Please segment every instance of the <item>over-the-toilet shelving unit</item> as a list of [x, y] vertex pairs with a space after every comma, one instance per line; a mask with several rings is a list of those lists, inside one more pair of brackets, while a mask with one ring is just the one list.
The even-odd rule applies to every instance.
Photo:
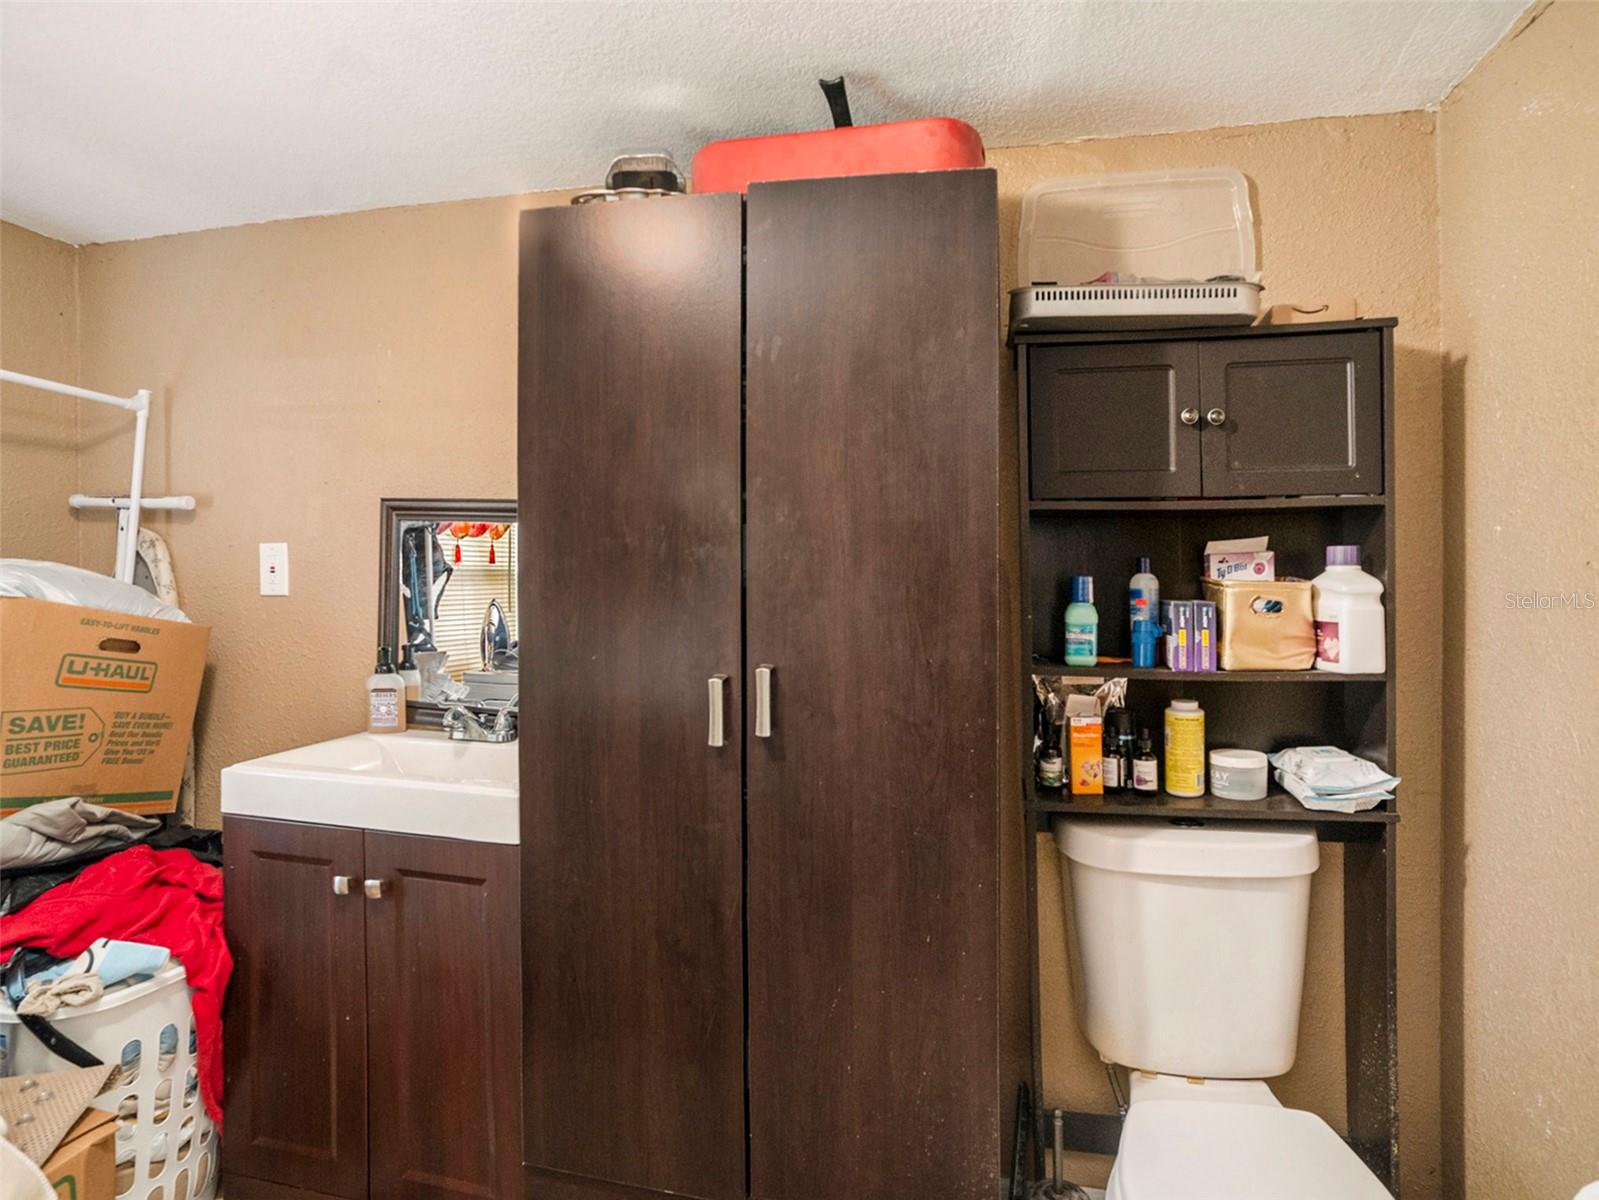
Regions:
[[[1161, 712], [1174, 696], [1199, 699], [1207, 714], [1207, 744], [1272, 750], [1298, 744], [1336, 744], [1357, 751], [1396, 773], [1393, 320], [1367, 320], [1317, 325], [1014, 335], [1018, 405], [1022, 679], [1026, 711], [1032, 712], [1033, 674], [1087, 680], [1125, 676], [1136, 724], [1153, 731], [1159, 756]], [[1122, 665], [1070, 668], [1061, 661], [1062, 624], [1072, 574], [1095, 575], [1102, 655], [1127, 654], [1126, 582], [1139, 555], [1151, 555], [1164, 599], [1201, 597], [1201, 554], [1206, 540], [1269, 534], [1281, 575], [1312, 576], [1320, 572], [1326, 544], [1360, 544], [1363, 568], [1385, 582], [1387, 671], [1344, 676], [1315, 670], [1195, 673]], [[1397, 1196], [1397, 1103], [1395, 850], [1398, 815], [1393, 803], [1355, 815], [1310, 810], [1276, 786], [1262, 802], [1122, 794], [1081, 797], [1035, 785], [1031, 722], [1025, 723], [1018, 751], [1030, 851], [1026, 857], [1032, 973], [1033, 1090], [1040, 1099], [1038, 1137], [1046, 1139], [1039, 991], [1037, 857], [1033, 835], [1049, 831], [1056, 816], [1173, 821], [1266, 820], [1313, 828], [1322, 841], [1342, 843], [1347, 1140]], [[1072, 1112], [1066, 1122], [1068, 1149], [1113, 1154], [1122, 1119], [1113, 1113]]]
[[151, 396], [150, 390], [141, 389], [129, 396], [118, 396], [52, 380], [0, 369], [0, 381], [7, 382], [128, 411], [136, 416], [129, 492], [121, 496], [92, 496], [72, 493], [67, 502], [75, 509], [115, 509], [118, 514], [118, 539], [113, 575], [124, 582], [133, 583], [141, 512], [146, 509], [193, 510], [196, 502], [192, 496], [147, 497], [143, 495], [144, 463]]

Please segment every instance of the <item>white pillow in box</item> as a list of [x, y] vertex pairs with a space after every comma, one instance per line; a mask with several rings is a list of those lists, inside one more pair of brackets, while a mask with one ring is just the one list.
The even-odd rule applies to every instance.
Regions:
[[169, 621], [188, 622], [187, 616], [179, 609], [162, 603], [141, 588], [85, 569], [52, 562], [18, 559], [0, 559], [0, 596], [35, 599]]

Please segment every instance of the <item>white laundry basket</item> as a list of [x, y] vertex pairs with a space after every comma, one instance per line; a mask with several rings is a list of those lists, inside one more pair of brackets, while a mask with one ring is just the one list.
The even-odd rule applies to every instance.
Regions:
[[[211, 1200], [217, 1191], [219, 1138], [200, 1097], [195, 1030], [185, 971], [175, 959], [147, 981], [113, 988], [92, 1005], [58, 1010], [49, 1020], [63, 1035], [107, 1063], [122, 1065], [116, 1085], [94, 1100], [94, 1106], [118, 1114], [116, 1140], [118, 1200]], [[58, 1058], [22, 1026], [11, 1005], [0, 996], [0, 1075], [32, 1075], [65, 1069], [70, 1065]]]

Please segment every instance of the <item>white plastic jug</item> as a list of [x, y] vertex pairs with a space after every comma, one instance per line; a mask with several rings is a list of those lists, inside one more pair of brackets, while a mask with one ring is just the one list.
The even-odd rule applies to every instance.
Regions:
[[1313, 615], [1316, 639], [1316, 669], [1344, 673], [1383, 673], [1386, 668], [1386, 632], [1381, 596], [1385, 585], [1360, 568], [1360, 547], [1355, 545], [1327, 546], [1326, 570], [1312, 581]]

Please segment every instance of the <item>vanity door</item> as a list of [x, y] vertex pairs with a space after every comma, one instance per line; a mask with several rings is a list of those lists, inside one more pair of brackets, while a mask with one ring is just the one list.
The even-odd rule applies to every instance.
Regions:
[[350, 1200], [367, 1198], [367, 1015], [363, 835], [360, 830], [228, 816], [224, 822], [225, 925], [235, 967], [227, 993], [224, 1040], [226, 1129], [221, 1152], [230, 1195], [269, 1195], [255, 1181]]
[[514, 846], [376, 832], [365, 833], [366, 954], [369, 990], [370, 1196], [406, 1200], [519, 1200], [521, 1195], [519, 1103], [521, 1022], [518, 928], [518, 850]]
[[740, 452], [741, 392], [741, 202], [732, 194], [541, 209], [522, 214], [519, 426], [522, 896], [525, 997], [525, 1153], [529, 1197], [596, 1200], [665, 1191], [712, 1200], [734, 1200], [745, 1195], [742, 894]]

